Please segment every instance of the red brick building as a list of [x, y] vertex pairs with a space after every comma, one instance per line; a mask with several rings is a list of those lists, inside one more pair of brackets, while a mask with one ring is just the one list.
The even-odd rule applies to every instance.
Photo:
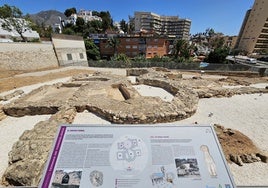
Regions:
[[[119, 42], [120, 41], [116, 51], [119, 55], [119, 53], [126, 54], [128, 57], [132, 58], [141, 55], [145, 55], [146, 58], [152, 58], [156, 56], [162, 57], [163, 56], [168, 54], [169, 48], [169, 40], [166, 38], [146, 37], [142, 37], [136, 36], [134, 37], [118, 37]], [[108, 40], [110, 39], [105, 38], [104, 39], [100, 39], [99, 42], [100, 53], [102, 57], [108, 57], [108, 58], [114, 55], [114, 53], [115, 49], [114, 49], [108, 45]]]

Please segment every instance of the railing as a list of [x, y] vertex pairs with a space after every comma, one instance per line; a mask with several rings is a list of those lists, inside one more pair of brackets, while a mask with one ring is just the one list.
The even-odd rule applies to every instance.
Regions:
[[245, 66], [247, 65], [233, 64], [215, 64], [211, 63], [209, 64], [205, 67], [201, 67], [199, 63], [188, 63], [168, 62], [147, 62], [149, 61], [143, 62], [133, 62], [131, 61], [127, 63], [123, 62], [115, 61], [89, 61], [88, 63], [90, 67], [97, 67], [118, 68], [139, 68], [158, 67], [162, 67], [170, 69], [192, 70], [194, 71], [197, 70], [221, 71], [252, 71], [251, 67]]

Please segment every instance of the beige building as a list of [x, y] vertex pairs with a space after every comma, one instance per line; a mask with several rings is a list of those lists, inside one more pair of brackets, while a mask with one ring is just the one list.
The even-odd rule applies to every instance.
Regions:
[[60, 66], [88, 66], [87, 56], [86, 53], [85, 44], [83, 38], [79, 36], [75, 36], [58, 34], [53, 34], [52, 39], [53, 44], [58, 60]]
[[187, 40], [189, 39], [189, 35], [191, 23], [191, 20], [187, 19], [182, 19], [177, 16], [161, 16], [151, 12], [134, 12], [134, 17], [135, 31], [138, 32], [143, 30], [148, 32], [157, 34], [159, 35], [172, 36], [183, 39]]
[[240, 31], [236, 46], [239, 49], [245, 51], [249, 53], [268, 53], [268, 0], [255, 0], [254, 4], [252, 8], [253, 9], [248, 10], [246, 14], [242, 25]]

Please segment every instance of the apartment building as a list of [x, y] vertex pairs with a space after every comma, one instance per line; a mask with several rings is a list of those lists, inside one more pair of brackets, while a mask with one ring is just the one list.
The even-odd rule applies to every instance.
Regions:
[[[117, 53], [121, 53], [125, 54], [129, 57], [131, 58], [135, 57], [139, 55], [143, 55], [147, 58], [152, 58], [156, 56], [162, 57], [163, 56], [168, 54], [169, 48], [169, 41], [167, 38], [141, 37], [129, 37], [121, 36], [123, 37], [118, 37], [119, 42], [120, 41], [118, 46], [116, 50]], [[108, 46], [108, 38], [103, 38], [98, 40], [99, 50], [100, 48], [100, 53], [102, 57], [110, 57], [114, 55], [114, 49]]]
[[247, 52], [251, 54], [252, 53], [268, 53], [268, 1], [266, 0], [255, 0], [254, 4], [252, 8], [253, 9], [248, 10], [246, 14], [240, 30], [236, 46], [236, 48]]
[[189, 39], [189, 35], [191, 24], [191, 20], [187, 19], [182, 19], [177, 16], [161, 16], [157, 14], [150, 12], [135, 12], [134, 15], [134, 19], [135, 31], [138, 32], [144, 30], [142, 31], [147, 31], [147, 32], [156, 34], [162, 36], [173, 36], [178, 38], [187, 40]]

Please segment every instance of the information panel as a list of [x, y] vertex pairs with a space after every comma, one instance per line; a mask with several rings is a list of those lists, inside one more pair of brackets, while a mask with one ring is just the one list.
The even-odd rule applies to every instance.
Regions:
[[234, 188], [236, 187], [232, 178], [220, 146], [216, 135], [212, 126], [188, 126], [126, 125], [114, 125], [110, 126], [98, 125], [62, 125], [59, 130], [41, 182], [40, 187], [74, 187], [127, 188], [170, 188], [174, 187], [187, 188]]

